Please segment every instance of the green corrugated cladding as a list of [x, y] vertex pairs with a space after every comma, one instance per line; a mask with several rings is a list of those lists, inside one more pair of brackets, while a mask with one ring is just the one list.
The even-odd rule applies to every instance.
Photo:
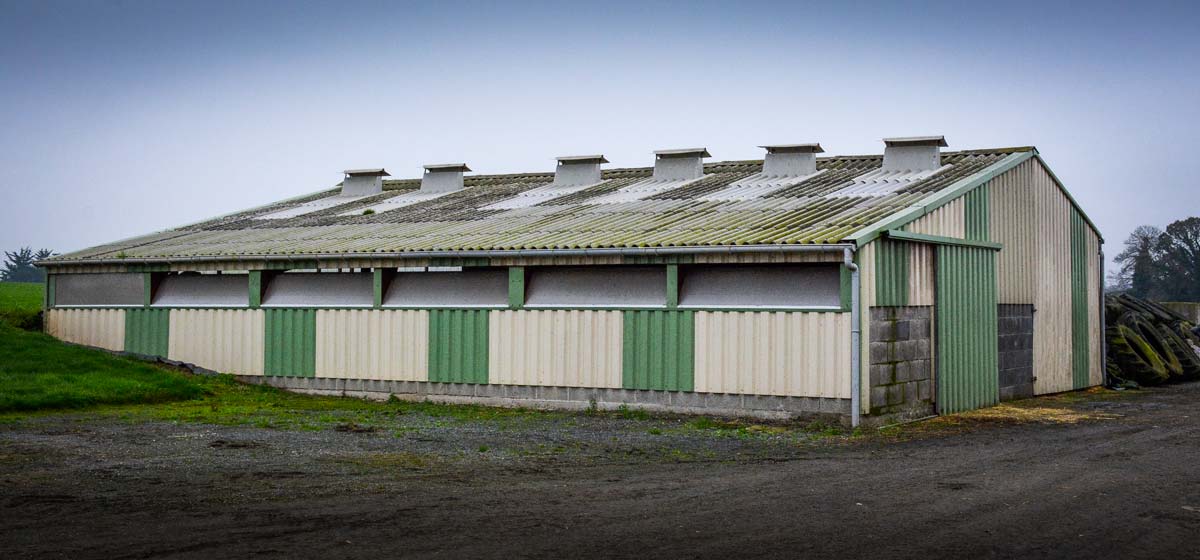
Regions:
[[489, 327], [487, 310], [473, 310], [444, 309], [429, 311], [428, 381], [441, 382], [488, 384], [488, 353]]
[[937, 404], [939, 413], [952, 413], [994, 405], [999, 402], [998, 355], [998, 319], [997, 315], [998, 293], [996, 273], [996, 251], [983, 248], [943, 245], [938, 247], [936, 299], [937, 303]]
[[876, 246], [875, 255], [876, 279], [876, 306], [908, 306], [908, 292], [910, 247], [908, 243], [885, 239], [880, 239], [874, 242]]
[[989, 230], [990, 226], [989, 217], [989, 197], [988, 186], [985, 184], [970, 191], [964, 195], [965, 231], [967, 240], [988, 241], [990, 236]]
[[1088, 227], [1081, 214], [1073, 208], [1071, 214], [1071, 292], [1072, 314], [1072, 370], [1073, 388], [1079, 389], [1089, 386], [1089, 337], [1087, 284], [1088, 262], [1086, 235]]
[[126, 352], [149, 356], [167, 357], [169, 334], [169, 309], [143, 309], [127, 309], [125, 313], [125, 337], [124, 348]]
[[267, 376], [315, 377], [316, 321], [316, 309], [266, 309], [265, 313], [264, 342], [265, 366], [264, 371]]
[[693, 311], [628, 310], [623, 312], [623, 388], [630, 389], [678, 391], [694, 391], [694, 354], [695, 340]]

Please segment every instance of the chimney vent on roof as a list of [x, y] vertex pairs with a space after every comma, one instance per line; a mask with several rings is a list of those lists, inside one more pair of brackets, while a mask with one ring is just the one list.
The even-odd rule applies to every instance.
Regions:
[[655, 151], [656, 160], [653, 175], [654, 180], [690, 180], [699, 178], [703, 176], [703, 167], [702, 158], [711, 157], [706, 148], [690, 148], [688, 149], [664, 150]]
[[471, 170], [463, 163], [456, 163], [452, 164], [424, 165], [425, 172], [421, 182], [420, 191], [432, 193], [449, 192], [460, 190], [464, 187], [463, 173]]
[[557, 187], [563, 187], [589, 185], [601, 182], [601, 164], [610, 162], [602, 155], [585, 155], [583, 156], [563, 156], [557, 158], [558, 163], [556, 169], [553, 185]]
[[344, 171], [345, 177], [342, 184], [341, 195], [346, 196], [367, 196], [382, 193], [382, 177], [391, 175], [382, 168], [372, 168], [370, 169], [352, 169]]
[[926, 136], [920, 137], [885, 138], [885, 148], [882, 171], [921, 171], [934, 170], [941, 167], [940, 156], [940, 147], [948, 146], [943, 136]]
[[816, 154], [824, 152], [819, 143], [808, 143], [804, 144], [776, 145], [759, 146], [766, 150], [762, 171], [762, 175], [778, 177], [806, 176], [816, 172]]

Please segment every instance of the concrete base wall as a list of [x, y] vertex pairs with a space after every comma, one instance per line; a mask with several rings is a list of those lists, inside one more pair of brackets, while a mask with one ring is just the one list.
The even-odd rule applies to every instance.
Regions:
[[239, 381], [273, 386], [301, 393], [386, 400], [392, 396], [407, 400], [425, 400], [436, 402], [545, 409], [581, 410], [593, 407], [603, 410], [614, 410], [623, 405], [646, 411], [784, 420], [800, 418], [810, 418], [838, 422], [848, 419], [851, 404], [848, 399], [764, 396], [608, 389], [508, 385], [490, 385], [405, 381], [279, 377], [239, 376]]
[[1001, 401], [1034, 397], [1034, 305], [1000, 304], [998, 308], [999, 363], [999, 379], [1000, 397]]
[[869, 365], [871, 409], [872, 415], [889, 415], [900, 419], [928, 416], [934, 414], [933, 395], [931, 313], [933, 308], [927, 306], [910, 306], [906, 307], [870, 307], [870, 332]]

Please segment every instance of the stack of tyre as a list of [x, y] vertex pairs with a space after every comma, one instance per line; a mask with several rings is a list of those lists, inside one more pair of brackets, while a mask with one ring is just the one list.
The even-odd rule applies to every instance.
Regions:
[[1110, 385], [1156, 385], [1185, 381], [1200, 380], [1200, 337], [1193, 331], [1196, 327], [1180, 315], [1160, 305], [1124, 294], [1106, 296], [1106, 337], [1108, 349], [1106, 369]]

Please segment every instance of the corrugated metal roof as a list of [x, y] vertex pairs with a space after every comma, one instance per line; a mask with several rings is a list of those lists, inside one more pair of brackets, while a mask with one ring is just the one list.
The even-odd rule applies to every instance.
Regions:
[[[384, 181], [384, 193], [329, 206], [336, 189], [180, 228], [62, 255], [46, 262], [86, 259], [125, 259], [327, 254], [363, 255], [420, 251], [654, 247], [771, 244], [817, 244], [842, 242], [855, 232], [905, 210], [934, 193], [976, 175], [1010, 155], [1028, 148], [942, 153], [942, 169], [898, 182], [892, 176], [884, 188], [855, 193], [849, 190], [880, 182], [882, 156], [843, 156], [818, 159], [819, 174], [783, 185], [764, 185], [763, 191], [728, 200], [711, 200], [715, 194], [762, 171], [762, 161], [736, 161], [705, 164], [703, 178], [663, 185], [651, 180], [652, 168], [604, 170], [601, 183], [524, 207], [507, 208], [498, 204], [526, 193], [536, 199], [553, 180], [553, 172], [465, 177], [464, 189], [414, 203], [421, 179]], [[375, 208], [375, 214], [361, 214], [367, 208]]]

